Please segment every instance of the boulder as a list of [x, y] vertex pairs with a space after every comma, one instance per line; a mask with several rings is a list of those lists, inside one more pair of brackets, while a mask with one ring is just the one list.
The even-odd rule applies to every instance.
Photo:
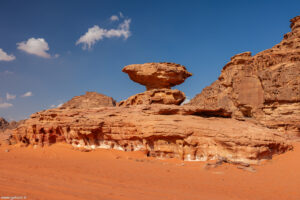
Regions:
[[190, 77], [192, 74], [186, 70], [186, 68], [182, 65], [174, 63], [169, 63], [163, 62], [165, 63], [156, 63], [134, 64], [124, 67], [122, 71], [128, 74], [131, 80], [140, 84], [146, 86], [147, 90], [165, 88], [169, 89], [174, 86], [180, 84], [184, 82], [186, 78]]

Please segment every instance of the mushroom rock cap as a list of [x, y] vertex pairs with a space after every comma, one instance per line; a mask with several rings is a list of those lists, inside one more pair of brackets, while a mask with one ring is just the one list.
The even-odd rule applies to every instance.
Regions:
[[192, 73], [188, 72], [184, 66], [179, 64], [173, 63], [169, 63], [165, 62], [163, 63], [155, 63], [135, 64], [129, 65], [124, 67], [122, 71], [128, 74], [131, 80], [140, 84], [146, 86], [147, 90], [156, 89], [167, 88], [169, 89], [174, 86], [180, 84], [184, 82], [186, 78], [192, 76]]

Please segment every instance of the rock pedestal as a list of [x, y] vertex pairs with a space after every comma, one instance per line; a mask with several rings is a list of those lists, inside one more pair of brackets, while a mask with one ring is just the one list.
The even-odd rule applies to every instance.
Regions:
[[187, 71], [185, 67], [179, 64], [171, 63], [147, 63], [143, 64], [135, 64], [124, 67], [122, 71], [128, 74], [131, 80], [147, 87], [147, 92], [140, 93], [131, 97], [126, 100], [122, 101], [117, 105], [122, 106], [135, 105], [146, 104], [169, 104], [180, 105], [185, 99], [185, 94], [178, 90], [173, 90], [169, 88], [180, 84], [184, 82], [186, 78], [190, 77], [192, 74]]

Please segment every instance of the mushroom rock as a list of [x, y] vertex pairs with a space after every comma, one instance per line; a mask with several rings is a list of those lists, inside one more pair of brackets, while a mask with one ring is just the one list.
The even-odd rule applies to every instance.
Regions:
[[291, 32], [285, 34], [282, 41], [278, 44], [271, 48], [251, 56], [251, 52], [245, 52], [232, 57], [229, 63], [224, 66], [218, 79], [208, 87], [204, 88], [202, 92], [192, 99], [189, 104], [213, 112], [217, 108], [221, 108], [228, 113], [232, 113], [232, 117], [241, 120], [253, 119], [265, 126], [269, 128], [276, 129], [291, 136], [300, 136], [300, 16], [291, 19]]
[[122, 106], [128, 105], [151, 104], [171, 104], [180, 105], [185, 99], [185, 94], [178, 90], [173, 90], [169, 88], [180, 84], [184, 82], [186, 78], [190, 77], [192, 74], [186, 70], [186, 69], [183, 65], [172, 63], [168, 63], [155, 63], [135, 64], [124, 67], [122, 71], [128, 74], [131, 80], [147, 87], [147, 91], [133, 96], [126, 100], [122, 101], [117, 105]]

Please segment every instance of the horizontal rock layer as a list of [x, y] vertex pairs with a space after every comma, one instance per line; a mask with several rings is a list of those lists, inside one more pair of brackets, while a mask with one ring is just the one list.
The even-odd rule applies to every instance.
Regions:
[[173, 157], [188, 160], [195, 160], [202, 161], [221, 158], [233, 162], [238, 162], [255, 163], [260, 160], [270, 158], [275, 154], [284, 152], [291, 148], [284, 137], [269, 129], [247, 122], [243, 122], [228, 118], [222, 118], [208, 117], [209, 113], [196, 107], [190, 106], [146, 105], [141, 106], [119, 107], [107, 107], [88, 109], [66, 109], [58, 108], [39, 112], [34, 114], [14, 131], [12, 142], [20, 142], [26, 145], [46, 145], [58, 142], [66, 142], [75, 146], [89, 149], [98, 148], [109, 148], [127, 151], [134, 151], [138, 150], [143, 151], [149, 156], [169, 158]]

